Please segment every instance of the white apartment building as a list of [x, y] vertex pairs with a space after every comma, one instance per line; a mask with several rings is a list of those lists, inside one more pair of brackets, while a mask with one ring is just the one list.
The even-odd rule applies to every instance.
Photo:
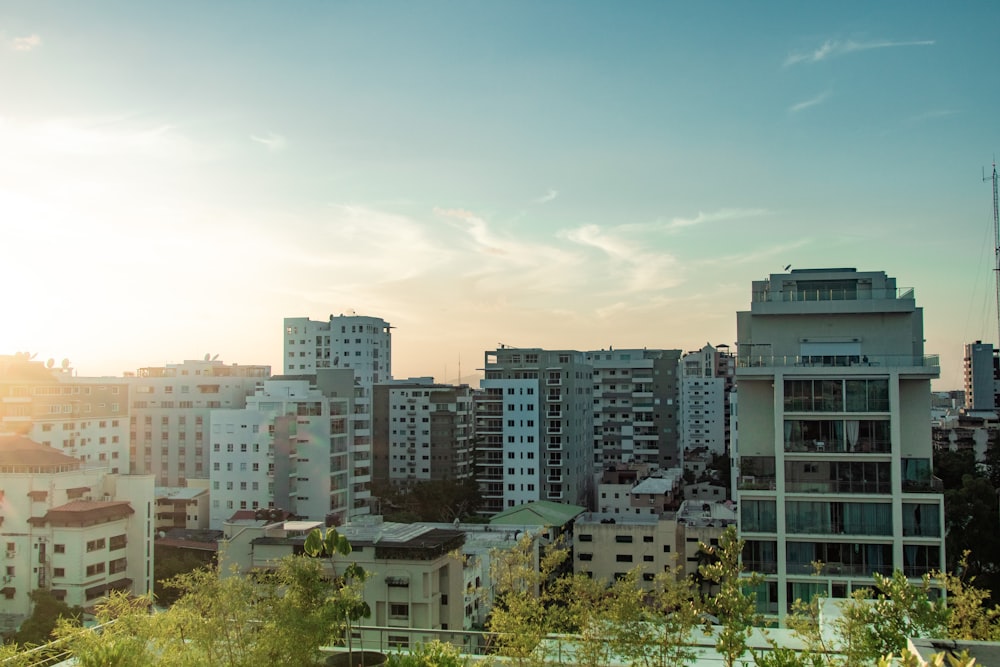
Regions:
[[[774, 275], [753, 284], [750, 310], [737, 313], [740, 437], [735, 451], [741, 538], [745, 539], [744, 565], [767, 576], [757, 598], [763, 610], [783, 618], [795, 599], [809, 600], [814, 593], [842, 599], [858, 588], [870, 586], [872, 572], [889, 574], [896, 568], [913, 578], [944, 566], [944, 512], [940, 481], [932, 475], [932, 446], [930, 428], [930, 381], [940, 374], [938, 359], [924, 355], [922, 314], [911, 289], [902, 289], [883, 272], [861, 272], [854, 269], [809, 269]], [[812, 575], [813, 561], [825, 563], [820, 576]]]
[[286, 375], [314, 374], [319, 369], [351, 368], [363, 386], [370, 387], [391, 379], [391, 326], [382, 318], [342, 314], [335, 316], [330, 314], [329, 321], [316, 321], [301, 317], [284, 318], [284, 371]]
[[723, 455], [729, 451], [731, 430], [730, 419], [730, 396], [734, 385], [735, 373], [735, 357], [728, 352], [728, 346], [722, 345], [716, 347], [706, 344], [703, 348], [683, 354], [680, 361], [680, 400], [681, 448], [684, 452], [704, 447], [714, 454]]
[[473, 409], [472, 390], [466, 385], [435, 384], [432, 378], [412, 378], [407, 380], [397, 380], [375, 386], [372, 422], [373, 475], [376, 482], [403, 484], [434, 480], [461, 480], [473, 477]]
[[338, 523], [369, 512], [371, 472], [370, 444], [357, 437], [357, 425], [366, 425], [367, 414], [356, 412], [354, 374], [347, 370], [322, 370], [315, 376], [278, 376], [262, 382], [243, 410], [218, 410], [213, 413], [210, 441], [212, 455], [210, 528], [217, 529], [237, 511], [275, 506], [307, 519]]
[[137, 474], [153, 474], [159, 486], [185, 486], [188, 478], [208, 478], [211, 459], [206, 437], [212, 411], [219, 409], [242, 409], [258, 384], [270, 375], [270, 365], [227, 365], [206, 355], [205, 360], [187, 360], [178, 364], [142, 368], [127, 379], [131, 386], [130, 434], [132, 473]]
[[589, 505], [594, 489], [592, 366], [587, 362], [585, 354], [577, 351], [503, 347], [485, 353], [485, 374], [476, 408], [476, 427], [479, 444], [477, 455], [477, 477], [483, 491], [483, 514], [493, 515], [507, 508], [538, 500]]
[[46, 362], [36, 361], [27, 352], [11, 355], [0, 355], [0, 433], [25, 435], [35, 441], [55, 448], [88, 464], [103, 465], [110, 473], [127, 473], [130, 469], [128, 431], [128, 384], [121, 378], [82, 378], [75, 375], [67, 360], [57, 367], [52, 358]]
[[109, 473], [104, 465], [86, 463], [23, 436], [0, 436], [0, 538], [2, 582], [0, 589], [0, 624], [5, 629], [15, 629], [32, 612], [31, 592], [44, 588], [69, 605], [91, 608], [111, 590], [127, 590], [139, 595], [151, 591], [153, 576], [152, 543], [153, 535], [153, 479], [149, 476], [123, 476]]
[[593, 368], [593, 403], [594, 419], [593, 452], [594, 462], [598, 469], [617, 463], [644, 463], [666, 468], [679, 465], [679, 411], [677, 365], [681, 350], [647, 349], [609, 349], [586, 352], [586, 358]]

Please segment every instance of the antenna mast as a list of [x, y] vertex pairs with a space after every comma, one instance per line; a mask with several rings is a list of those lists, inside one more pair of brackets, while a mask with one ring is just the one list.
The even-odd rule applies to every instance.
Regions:
[[[993, 215], [995, 250], [995, 257], [996, 299], [998, 336], [998, 349], [1000, 349], [1000, 204], [1000, 200], [998, 200], [998, 178], [995, 157], [994, 160], [991, 178], [992, 182], [993, 204]], [[983, 181], [988, 180], [984, 173]]]

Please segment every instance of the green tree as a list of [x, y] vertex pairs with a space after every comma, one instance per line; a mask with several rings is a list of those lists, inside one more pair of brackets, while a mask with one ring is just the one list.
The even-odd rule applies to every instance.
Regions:
[[50, 591], [43, 589], [38, 589], [29, 593], [33, 604], [32, 613], [22, 624], [18, 631], [12, 634], [9, 641], [19, 645], [40, 645], [51, 641], [53, 631], [61, 618], [75, 625], [79, 625], [84, 612], [80, 607], [70, 607], [64, 602], [55, 598]]
[[324, 532], [318, 528], [314, 529], [307, 535], [304, 545], [304, 552], [312, 557], [325, 557], [329, 560], [332, 576], [332, 585], [323, 611], [345, 628], [349, 655], [353, 656], [353, 624], [371, 615], [371, 611], [363, 596], [364, 582], [368, 579], [368, 575], [362, 567], [356, 563], [349, 563], [341, 576], [336, 573], [335, 556], [349, 556], [353, 549], [346, 537], [338, 533], [335, 528], [331, 527]]
[[568, 550], [558, 543], [545, 547], [536, 559], [535, 538], [527, 534], [510, 550], [494, 552], [491, 557], [491, 577], [495, 593], [495, 600], [487, 626], [494, 636], [497, 652], [520, 666], [545, 664], [543, 641], [554, 628], [553, 617], [547, 608], [556, 599], [550, 587], [555, 579], [554, 575], [568, 557]]
[[190, 550], [159, 546], [154, 543], [154, 594], [157, 604], [168, 606], [176, 600], [178, 594], [177, 590], [164, 586], [165, 582], [181, 574], [202, 567], [212, 567], [214, 562], [212, 557], [207, 557], [196, 554]]
[[858, 590], [841, 606], [842, 616], [833, 623], [840, 643], [839, 650], [845, 655], [848, 665], [873, 664], [882, 656], [899, 652], [906, 647], [908, 638], [944, 636], [947, 626], [947, 611], [943, 602], [934, 597], [930, 576], [925, 575], [919, 584], [912, 584], [898, 569], [890, 576], [873, 574], [874, 587]]
[[932, 578], [944, 586], [947, 593], [947, 637], [953, 639], [995, 641], [1000, 640], [1000, 608], [986, 605], [991, 591], [974, 586], [976, 576], [966, 576], [968, 551], [960, 558], [955, 574], [940, 572], [932, 574]]
[[142, 667], [159, 662], [161, 653], [156, 644], [154, 628], [156, 620], [149, 613], [152, 602], [147, 596], [134, 597], [126, 592], [115, 591], [96, 608], [96, 620], [101, 631], [85, 630], [65, 619], [61, 620], [56, 631], [57, 636], [64, 641], [74, 658], [76, 664], [82, 667]]
[[740, 556], [745, 542], [737, 538], [735, 526], [730, 526], [722, 533], [717, 547], [702, 544], [702, 548], [718, 557], [718, 561], [700, 566], [699, 571], [703, 578], [717, 587], [717, 592], [707, 597], [704, 604], [705, 610], [716, 617], [720, 626], [716, 631], [710, 621], [705, 622], [705, 634], [714, 635], [716, 640], [716, 651], [722, 656], [725, 667], [733, 667], [749, 649], [748, 641], [753, 632], [754, 627], [762, 624], [762, 616], [757, 612], [755, 588], [762, 583], [763, 577], [757, 573], [743, 574]]
[[694, 659], [695, 655], [690, 643], [692, 633], [700, 622], [701, 610], [695, 584], [691, 578], [684, 576], [682, 565], [656, 575], [651, 590], [645, 591], [638, 580], [639, 570], [635, 569], [614, 584], [610, 592], [610, 611], [607, 624], [608, 640], [617, 655], [634, 667], [668, 667], [686, 664]]

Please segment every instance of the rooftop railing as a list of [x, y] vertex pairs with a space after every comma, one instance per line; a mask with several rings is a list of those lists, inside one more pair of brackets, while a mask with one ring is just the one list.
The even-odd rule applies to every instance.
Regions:
[[894, 368], [911, 367], [940, 368], [940, 355], [838, 355], [818, 356], [745, 354], [737, 358], [737, 367], [742, 368], [767, 367], [879, 367]]
[[768, 282], [762, 289], [752, 291], [752, 302], [796, 302], [819, 301], [861, 301], [884, 300], [915, 300], [915, 294], [913, 288], [906, 287], [900, 288], [892, 288], [838, 287], [793, 287], [786, 289], [773, 290]]

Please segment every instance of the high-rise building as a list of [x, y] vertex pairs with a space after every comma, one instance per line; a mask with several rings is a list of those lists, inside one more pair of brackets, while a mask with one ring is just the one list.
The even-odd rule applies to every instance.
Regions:
[[[933, 476], [930, 422], [930, 381], [941, 373], [937, 356], [924, 356], [922, 309], [917, 306], [913, 290], [900, 288], [883, 272], [862, 272], [847, 268], [796, 270], [753, 282], [750, 310], [737, 313], [740, 434], [734, 454], [738, 468], [737, 491], [744, 566], [767, 577], [757, 597], [763, 611], [783, 618], [795, 599], [810, 600], [815, 593], [842, 599], [857, 589], [870, 586], [872, 572], [891, 574], [895, 568], [914, 578], [944, 566], [944, 512], [940, 481]], [[818, 576], [813, 573], [814, 562], [824, 563]]]
[[217, 410], [212, 413], [211, 437], [212, 463], [210, 525], [217, 530], [238, 511], [270, 507], [280, 508], [303, 518], [341, 523], [353, 516], [367, 513], [370, 478], [369, 448], [353, 448], [354, 398], [355, 387], [353, 372], [342, 370], [321, 370], [317, 375], [295, 376], [276, 376], [260, 384], [243, 409]]
[[476, 406], [477, 474], [483, 493], [483, 513], [493, 515], [509, 507], [540, 500], [586, 505], [591, 505], [594, 485], [592, 366], [581, 351], [502, 347], [485, 353], [485, 374]]
[[414, 378], [375, 385], [372, 421], [372, 463], [373, 481], [377, 483], [408, 484], [420, 481], [441, 480], [460, 480], [472, 477], [473, 439], [473, 411], [472, 390], [466, 385], [435, 384], [432, 378]]
[[242, 409], [258, 384], [270, 376], [270, 365], [227, 365], [206, 355], [205, 360], [187, 360], [183, 363], [141, 368], [127, 380], [131, 386], [130, 433], [132, 473], [137, 474], [153, 474], [159, 486], [184, 486], [188, 478], [208, 478], [211, 459], [206, 437], [212, 411], [218, 409]]
[[593, 401], [594, 419], [593, 452], [594, 462], [598, 469], [621, 462], [651, 464], [665, 469], [679, 465], [679, 414], [677, 366], [680, 350], [647, 349], [610, 349], [586, 352], [586, 358], [593, 368]]
[[965, 409], [966, 413], [988, 413], [996, 415], [1000, 405], [1000, 356], [991, 343], [976, 342], [965, 345], [963, 362]]
[[731, 432], [731, 406], [730, 401], [735, 379], [735, 359], [726, 345], [714, 346], [706, 344], [702, 349], [685, 353], [680, 359], [680, 402], [682, 451], [704, 448], [713, 454], [723, 455], [729, 451]]
[[111, 473], [129, 473], [128, 384], [123, 378], [103, 378], [77, 377], [66, 360], [58, 367], [52, 359], [47, 362], [35, 361], [27, 352], [0, 356], [0, 433], [24, 435], [41, 444], [53, 447], [92, 466], [103, 466]]
[[314, 374], [318, 369], [331, 368], [349, 368], [354, 370], [359, 382], [368, 388], [391, 379], [391, 328], [388, 322], [376, 317], [341, 314], [337, 316], [331, 315], [328, 321], [316, 321], [301, 317], [284, 318], [284, 372], [288, 375]]

